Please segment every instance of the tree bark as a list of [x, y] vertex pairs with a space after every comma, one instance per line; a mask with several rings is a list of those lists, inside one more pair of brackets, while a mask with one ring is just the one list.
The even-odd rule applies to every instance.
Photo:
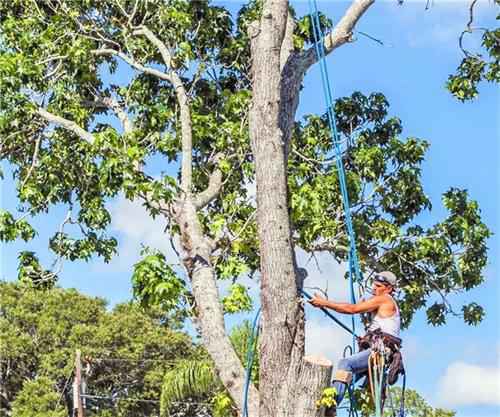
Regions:
[[290, 398], [295, 400], [292, 408], [293, 413], [289, 415], [298, 416], [320, 416], [324, 414], [324, 409], [318, 406], [317, 401], [321, 399], [324, 388], [330, 384], [332, 371], [332, 363], [320, 357], [306, 357], [302, 360], [298, 380], [289, 382], [297, 387], [294, 391], [294, 395]]
[[[288, 18], [288, 0], [266, 0], [264, 4], [260, 22], [250, 26], [253, 92], [250, 113], [250, 135], [255, 161], [257, 192], [257, 218], [260, 247], [262, 326], [260, 342], [260, 378], [259, 382], [260, 404], [259, 417], [309, 417], [322, 415], [323, 411], [315, 405], [329, 381], [331, 373], [331, 363], [304, 358], [305, 320], [300, 298], [301, 280], [296, 278], [297, 270], [288, 208], [287, 165], [289, 144], [299, 99], [300, 89], [305, 73], [316, 60], [311, 50], [301, 53], [294, 52], [292, 46], [293, 26]], [[349, 40], [354, 25], [374, 0], [355, 0], [339, 24], [325, 40], [327, 54]]]
[[285, 165], [285, 139], [279, 122], [280, 110], [280, 88], [281, 82], [280, 61], [281, 47], [284, 37], [288, 12], [288, 2], [284, 0], [270, 1], [264, 3], [258, 34], [252, 46], [253, 97], [249, 117], [251, 138], [256, 168], [257, 198], [257, 218], [261, 260], [261, 293], [262, 321], [260, 344], [260, 416], [277, 416], [279, 411], [281, 385], [286, 378], [291, 359], [290, 354], [295, 336], [298, 308], [294, 269], [295, 264], [291, 241], [291, 232], [288, 213], [288, 202]]
[[[222, 308], [216, 283], [216, 275], [210, 259], [213, 249], [211, 243], [204, 235], [197, 216], [197, 207], [189, 198], [177, 204], [175, 211], [177, 214], [176, 219], [180, 228], [182, 246], [186, 256], [184, 263], [192, 284], [192, 290], [196, 303], [196, 323], [199, 328], [204, 345], [213, 360], [219, 377], [233, 399], [237, 407], [241, 410], [243, 406], [243, 389], [245, 378], [245, 371], [226, 333]], [[257, 417], [259, 413], [259, 407], [258, 392], [252, 384], [249, 388], [248, 401], [248, 417]]]

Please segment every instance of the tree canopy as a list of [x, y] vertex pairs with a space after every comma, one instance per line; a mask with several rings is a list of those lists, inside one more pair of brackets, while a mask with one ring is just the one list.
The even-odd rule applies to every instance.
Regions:
[[[210, 170], [219, 166], [225, 181], [222, 194], [200, 213], [207, 234], [219, 241], [216, 267], [219, 278], [229, 278], [258, 269], [252, 201], [248, 199], [248, 186], [253, 180], [253, 166], [245, 123], [249, 98], [247, 25], [255, 8], [243, 7], [235, 25], [226, 9], [203, 2], [141, 3], [127, 15], [123, 12], [134, 5], [90, 1], [44, 2], [33, 8], [31, 0], [2, 5], [1, 117], [2, 157], [13, 164], [21, 210], [34, 216], [61, 202], [71, 211], [48, 243], [56, 255], [68, 259], [88, 259], [95, 254], [109, 260], [116, 250], [116, 240], [105, 233], [111, 219], [105, 203], [121, 192], [131, 199], [142, 197], [153, 216], [161, 214], [161, 205], [173, 200], [180, 186], [173, 174], [181, 157], [180, 116], [173, 94], [171, 75], [177, 72], [188, 89], [193, 132], [193, 190], [202, 190], [208, 183]], [[481, 272], [486, 262], [486, 239], [490, 233], [480, 220], [477, 204], [469, 200], [466, 191], [452, 188], [442, 196], [450, 216], [430, 227], [420, 227], [414, 220], [419, 213], [432, 207], [420, 182], [420, 166], [429, 143], [416, 138], [401, 139], [402, 121], [388, 113], [389, 104], [383, 94], [357, 94], [337, 100], [336, 112], [343, 139], [349, 143], [345, 158], [359, 248], [365, 268], [380, 265], [400, 271], [403, 281], [404, 310], [406, 323], [432, 292], [446, 293], [471, 288], [482, 282]], [[329, 249], [339, 261], [345, 260], [345, 236], [336, 172], [331, 163], [332, 148], [325, 118], [311, 115], [296, 123], [288, 167], [292, 215], [297, 245], [308, 251]], [[35, 233], [26, 221], [6, 212], [2, 214], [2, 239], [31, 238]], [[162, 72], [153, 66], [162, 65], [161, 56], [145, 33], [137, 33], [146, 25], [170, 46], [175, 72]], [[304, 48], [312, 41], [307, 17], [298, 20], [294, 48]], [[443, 298], [428, 310], [431, 323], [442, 323], [450, 307]], [[153, 156], [161, 155], [169, 167], [159, 177], [146, 173]], [[483, 313], [475, 303], [463, 308], [467, 323], [477, 323]], [[126, 79], [120, 86], [107, 74], [127, 65]], [[177, 232], [173, 223], [171, 233]]]
[[[97, 416], [104, 417], [113, 415], [128, 416], [146, 416], [159, 415], [159, 401], [164, 374], [182, 359], [206, 357], [187, 334], [170, 328], [163, 318], [151, 312], [147, 314], [135, 303], [117, 305], [110, 312], [103, 299], [85, 296], [72, 289], [54, 288], [46, 291], [16, 283], [0, 282], [0, 387], [1, 415], [21, 417], [61, 417], [70, 415], [73, 407], [72, 392], [76, 349], [82, 350], [83, 371], [87, 381], [87, 394], [117, 399], [110, 400], [87, 399], [87, 409]], [[154, 402], [137, 402], [133, 399], [150, 399]], [[191, 412], [195, 413], [196, 407], [192, 406]]]
[[[179, 312], [190, 315], [226, 389], [240, 409], [245, 370], [225, 331], [223, 314], [252, 308], [246, 289], [235, 281], [244, 274], [261, 273], [264, 328], [261, 347], [277, 343], [283, 352], [271, 360], [261, 360], [261, 404], [266, 403], [262, 416], [274, 415], [283, 372], [296, 381], [304, 335], [296, 285], [300, 288], [294, 251], [298, 247], [311, 254], [325, 250], [341, 263], [346, 260], [347, 239], [331, 140], [324, 115], [310, 115], [294, 120], [304, 74], [316, 61], [309, 16], [297, 16], [286, 1], [249, 1], [235, 16], [208, 1], [113, 0], [18, 0], [0, 4], [0, 156], [12, 169], [19, 206], [18, 213], [0, 212], [0, 238], [5, 241], [32, 239], [36, 232], [29, 223], [31, 217], [48, 215], [54, 207], [66, 207], [67, 213], [47, 244], [59, 260], [88, 260], [97, 255], [108, 261], [116, 254], [117, 240], [108, 233], [111, 217], [108, 204], [119, 195], [142, 201], [151, 216], [166, 219], [165, 240], [171, 239], [185, 272], [179, 274], [162, 253], [147, 250], [133, 272], [134, 293], [143, 303], [160, 307], [164, 313]], [[422, 186], [421, 169], [429, 143], [419, 138], [402, 138], [402, 121], [389, 111], [389, 103], [382, 93], [356, 93], [336, 100], [335, 111], [343, 145], [349, 194], [362, 269], [368, 278], [377, 269], [390, 269], [400, 277], [400, 300], [404, 325], [408, 325], [416, 311], [425, 307], [430, 324], [444, 324], [448, 313], [459, 315], [469, 324], [478, 324], [485, 313], [475, 301], [456, 310], [447, 297], [482, 284], [490, 231], [482, 221], [479, 205], [463, 190], [451, 187], [441, 197], [448, 214], [428, 225], [419, 216], [433, 207]], [[324, 15], [321, 25], [331, 33], [323, 40], [328, 53], [352, 40], [353, 27], [374, 0], [355, 0], [335, 27]], [[20, 278], [35, 285], [51, 287], [58, 272], [44, 269], [33, 252], [20, 253]], [[234, 280], [228, 298], [219, 298], [217, 280]], [[252, 416], [257, 413], [257, 391], [254, 383], [249, 392]], [[268, 308], [278, 295], [285, 301], [274, 310]], [[256, 183], [258, 205], [250, 191]], [[295, 398], [292, 391], [283, 395]]]

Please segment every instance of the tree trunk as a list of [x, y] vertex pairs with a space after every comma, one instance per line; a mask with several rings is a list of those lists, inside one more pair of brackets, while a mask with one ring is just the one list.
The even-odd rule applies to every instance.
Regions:
[[[304, 361], [304, 317], [296, 282], [296, 264], [292, 241], [288, 207], [287, 172], [287, 146], [298, 101], [300, 75], [290, 72], [287, 64], [289, 60], [291, 30], [287, 31], [288, 1], [284, 0], [265, 1], [260, 27], [251, 29], [258, 32], [252, 43], [253, 98], [250, 113], [250, 131], [256, 167], [257, 199], [257, 215], [261, 260], [261, 286], [262, 326], [260, 344], [260, 417], [292, 416], [297, 415], [297, 406], [301, 417], [316, 416], [321, 410], [307, 405], [319, 398], [316, 391], [327, 382], [324, 377], [332, 368]], [[306, 401], [303, 393], [314, 396]]]
[[[213, 249], [210, 242], [204, 235], [197, 216], [195, 204], [188, 198], [177, 206], [176, 210], [178, 223], [180, 227], [182, 246], [186, 256], [184, 262], [191, 280], [193, 294], [196, 301], [196, 322], [199, 327], [204, 345], [214, 362], [219, 377], [233, 399], [237, 407], [241, 410], [243, 406], [243, 389], [245, 378], [245, 371], [226, 333], [222, 308], [216, 283], [216, 275], [210, 257]], [[258, 417], [259, 403], [257, 390], [252, 384], [249, 388], [248, 401], [248, 417]]]
[[258, 35], [252, 48], [253, 97], [250, 112], [250, 133], [255, 161], [257, 192], [257, 218], [261, 260], [260, 264], [262, 321], [260, 344], [260, 376], [259, 380], [260, 404], [260, 417], [277, 416], [282, 384], [286, 377], [290, 363], [290, 356], [295, 334], [297, 309], [297, 296], [294, 269], [294, 256], [291, 243], [291, 233], [288, 212], [288, 203], [285, 167], [285, 153], [283, 132], [279, 125], [280, 91], [280, 54], [285, 28], [288, 9], [287, 1], [269, 1], [265, 3]]

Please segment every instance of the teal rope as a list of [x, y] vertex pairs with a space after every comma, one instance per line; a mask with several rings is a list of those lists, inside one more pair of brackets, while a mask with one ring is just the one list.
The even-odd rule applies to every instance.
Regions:
[[258, 336], [259, 330], [258, 325], [261, 309], [260, 307], [256, 314], [253, 322], [252, 329], [247, 341], [247, 362], [245, 378], [245, 383], [243, 393], [243, 402], [242, 417], [248, 417], [248, 392], [250, 384], [255, 351], [254, 346], [254, 342]]
[[[356, 239], [351, 216], [346, 176], [342, 160], [342, 152], [340, 146], [340, 140], [334, 112], [334, 102], [325, 57], [324, 44], [323, 46], [324, 35], [320, 26], [319, 15], [316, 0], [309, 0], [309, 6], [315, 44], [316, 53], [320, 67], [323, 90], [327, 107], [327, 113], [329, 126], [336, 156], [336, 162], [346, 222], [346, 226], [349, 238], [349, 252], [348, 256], [349, 270], [349, 278], [350, 298], [352, 303], [356, 303], [356, 299], [354, 289], [354, 279], [361, 283], [362, 277], [356, 247]], [[353, 333], [355, 332], [355, 322], [354, 317], [351, 317]], [[355, 350], [355, 339], [353, 336], [352, 345]]]
[[[352, 330], [341, 321], [331, 314], [326, 308], [320, 307], [321, 312], [322, 311], [339, 326], [351, 334], [355, 339], [358, 337], [354, 331]], [[313, 297], [305, 291], [301, 289], [301, 293], [308, 299], [311, 300]]]

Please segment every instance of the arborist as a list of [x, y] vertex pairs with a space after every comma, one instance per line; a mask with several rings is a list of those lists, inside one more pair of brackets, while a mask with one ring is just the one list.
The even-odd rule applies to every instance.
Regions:
[[[366, 335], [358, 338], [359, 352], [340, 360], [333, 379], [333, 386], [336, 391], [336, 405], [340, 404], [345, 394], [346, 390], [353, 380], [356, 381], [369, 373], [370, 356], [375, 351], [385, 350], [389, 358], [388, 375], [387, 382], [391, 385], [395, 383], [399, 374], [404, 372], [400, 350], [401, 345], [400, 332], [400, 312], [397, 303], [392, 296], [397, 286], [397, 278], [391, 271], [385, 271], [374, 274], [372, 288], [373, 296], [355, 304], [331, 301], [316, 294], [309, 302], [315, 307], [331, 309], [339, 313], [348, 314], [356, 314], [371, 313], [371, 320], [366, 329]], [[327, 414], [334, 415], [335, 410], [327, 410]]]

